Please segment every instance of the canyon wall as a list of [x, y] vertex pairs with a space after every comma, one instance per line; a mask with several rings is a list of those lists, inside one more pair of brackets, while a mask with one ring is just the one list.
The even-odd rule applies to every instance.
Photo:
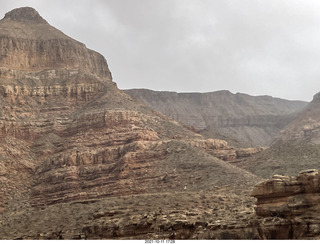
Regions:
[[228, 91], [220, 91], [208, 93], [190, 93], [160, 92], [143, 89], [133, 89], [124, 91], [134, 98], [147, 104], [156, 110], [186, 125], [194, 127], [198, 131], [202, 131], [206, 134], [212, 134], [216, 136], [223, 136], [227, 138], [234, 138], [241, 142], [258, 146], [264, 146], [269, 145], [275, 139], [278, 134], [307, 104], [306, 102], [285, 100], [268, 96], [251, 96], [239, 93], [233, 94]]

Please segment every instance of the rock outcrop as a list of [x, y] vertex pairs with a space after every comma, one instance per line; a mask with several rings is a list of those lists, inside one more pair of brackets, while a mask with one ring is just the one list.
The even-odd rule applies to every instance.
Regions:
[[271, 216], [290, 217], [303, 216], [303, 215], [311, 217], [310, 213], [314, 212], [315, 208], [319, 207], [319, 201], [317, 200], [319, 196], [320, 190], [319, 180], [320, 176], [318, 171], [314, 169], [302, 171], [297, 177], [291, 176], [274, 175], [272, 179], [266, 181], [256, 185], [251, 195], [257, 198], [257, 204], [256, 211], [257, 215], [265, 217]]
[[310, 170], [305, 170], [300, 172], [298, 176], [288, 176], [276, 175], [271, 179], [256, 185], [251, 194], [252, 196], [257, 198], [256, 208], [255, 209], [258, 216], [265, 218], [264, 221], [273, 221], [278, 228], [266, 228], [264, 231], [266, 237], [270, 236], [272, 231], [273, 239], [302, 239], [309, 238], [316, 239], [320, 238], [320, 219], [318, 215], [320, 207], [319, 201], [320, 195], [320, 175], [318, 170], [312, 169]]
[[268, 96], [251, 96], [239, 93], [233, 94], [228, 91], [220, 91], [208, 93], [189, 93], [161, 92], [142, 89], [125, 90], [125, 92], [134, 98], [142, 101], [150, 106], [154, 109], [186, 125], [191, 126], [205, 135], [219, 137], [230, 141], [237, 145], [245, 143], [250, 145], [259, 146], [266, 146], [270, 144], [284, 127], [296, 117], [297, 113], [303, 109], [307, 104], [306, 102], [285, 100]]

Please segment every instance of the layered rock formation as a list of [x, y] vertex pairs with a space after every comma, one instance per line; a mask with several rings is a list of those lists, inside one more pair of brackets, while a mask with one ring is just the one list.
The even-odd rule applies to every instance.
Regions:
[[272, 219], [277, 228], [266, 228], [264, 231], [266, 237], [273, 237], [273, 239], [304, 239], [309, 238], [316, 239], [320, 239], [320, 220], [318, 213], [320, 207], [319, 203], [320, 193], [320, 176], [318, 170], [313, 169], [300, 172], [298, 176], [288, 176], [276, 175], [271, 179], [256, 185], [251, 195], [257, 198], [256, 215], [264, 217], [269, 223]]
[[257, 175], [268, 178], [275, 174], [292, 175], [296, 175], [302, 170], [308, 168], [318, 168], [319, 164], [320, 150], [320, 126], [320, 113], [319, 109], [320, 97], [318, 93], [306, 108], [300, 112], [298, 116], [282, 130], [277, 139], [267, 150], [257, 155], [245, 160], [237, 165]]
[[281, 134], [279, 141], [287, 142], [290, 141], [301, 141], [314, 144], [320, 144], [320, 107], [319, 109], [320, 101], [320, 93], [317, 93], [313, 99], [310, 103], [299, 115], [296, 119], [289, 124]]
[[[271, 153], [260, 148], [237, 148], [229, 146], [225, 140], [207, 139], [159, 113], [137, 102], [119, 89], [113, 81], [105, 58], [52, 27], [33, 8], [21, 8], [9, 12], [0, 22], [0, 220], [0, 239], [272, 239], [319, 238], [319, 221], [314, 213], [318, 210], [319, 174], [316, 170], [305, 171], [296, 177], [277, 176], [256, 186], [252, 195], [258, 199], [255, 216], [253, 198], [248, 196], [250, 189], [263, 179], [229, 163], [233, 162], [240, 166], [246, 165], [237, 161], [254, 154], [256, 158]], [[251, 104], [240, 95], [236, 95], [238, 103]], [[226, 123], [222, 118], [222, 124], [236, 126], [238, 119]], [[304, 148], [297, 146], [294, 151], [303, 155]], [[288, 103], [280, 112], [289, 111], [292, 104]], [[276, 155], [284, 151], [285, 147], [278, 147], [278, 152], [270, 151]], [[308, 148], [314, 157], [318, 151]], [[257, 107], [261, 108], [266, 106], [263, 102]], [[317, 102], [316, 96], [310, 108]], [[200, 95], [198, 102], [203, 103]], [[271, 104], [275, 101], [268, 97]], [[272, 163], [265, 161], [272, 167]]]
[[[32, 8], [20, 8], [7, 13], [0, 23], [0, 50], [1, 54], [0, 61], [2, 68], [7, 68], [11, 70], [28, 71], [38, 71], [54, 69], [67, 69], [74, 72], [79, 71], [95, 75], [101, 78], [106, 78], [111, 79], [110, 72], [103, 56], [93, 51], [86, 48], [85, 45], [72, 39], [50, 25]], [[8, 76], [12, 77], [12, 73]]]
[[[244, 193], [230, 191], [227, 187], [216, 187], [209, 191], [190, 192], [186, 191], [178, 194], [163, 193], [149, 194], [140, 194], [132, 196], [116, 197], [68, 202], [52, 205], [46, 208], [38, 209], [32, 209], [26, 212], [20, 212], [9, 219], [4, 213], [6, 223], [2, 225], [2, 233], [13, 238], [34, 239], [150, 239], [156, 238], [161, 239], [319, 239], [320, 235], [319, 219], [317, 213], [319, 209], [319, 174], [317, 170], [304, 170], [297, 176], [287, 176], [275, 175], [272, 179], [262, 182], [255, 186], [251, 195], [257, 198], [255, 215], [252, 209], [253, 205], [252, 198], [240, 196]], [[16, 229], [16, 233], [12, 233], [12, 229]], [[46, 224], [50, 219], [51, 225]]]
[[[69, 233], [62, 238], [70, 238], [70, 233], [76, 234], [67, 223], [71, 222], [84, 228], [81, 233], [85, 233], [86, 238], [111, 238], [111, 236], [101, 236], [98, 232], [88, 233], [91, 228], [95, 228], [93, 219], [99, 219], [96, 212], [84, 220], [74, 212], [73, 204], [93, 206], [95, 202], [109, 199], [129, 199], [136, 195], [144, 199], [153, 194], [160, 197], [166, 194], [176, 202], [166, 206], [165, 211], [184, 210], [184, 205], [180, 205], [177, 199], [187, 193], [186, 201], [200, 201], [200, 195], [194, 198], [193, 193], [203, 191], [205, 196], [212, 194], [212, 190], [224, 186], [227, 192], [232, 191], [240, 192], [258, 182], [260, 178], [225, 161], [221, 161], [217, 157], [230, 161], [248, 155], [260, 149], [237, 149], [229, 146], [222, 140], [206, 139], [174, 121], [133, 100], [130, 96], [119, 90], [113, 81], [105, 59], [99, 54], [86, 48], [85, 45], [73, 40], [51, 26], [32, 8], [21, 8], [9, 12], [0, 22], [0, 152], [0, 238], [39, 238], [39, 234], [59, 238], [58, 233]], [[43, 215], [47, 219], [53, 216], [60, 221], [42, 223]], [[55, 211], [62, 205], [67, 208], [63, 215]], [[32, 225], [25, 226], [26, 221], [20, 222], [24, 218], [34, 221]], [[42, 218], [32, 217], [43, 210]], [[134, 221], [129, 221], [133, 228], [139, 229]], [[129, 211], [135, 211], [137, 201]], [[120, 223], [126, 222], [126, 218], [119, 218]], [[66, 224], [61, 224], [61, 218], [66, 219]], [[123, 206], [127, 207], [127, 202], [122, 201]], [[143, 211], [144, 205], [137, 209]], [[208, 211], [209, 207], [200, 211]]]
[[295, 118], [296, 114], [306, 106], [307, 102], [295, 101], [289, 101], [268, 96], [251, 96], [239, 93], [233, 94], [228, 91], [222, 91], [207, 93], [190, 93], [160, 92], [142, 89], [125, 90], [125, 92], [136, 99], [143, 101], [154, 109], [186, 125], [191, 126], [209, 136], [218, 136], [222, 139], [228, 138], [237, 145], [244, 141], [247, 144], [265, 146], [270, 144], [284, 127]]

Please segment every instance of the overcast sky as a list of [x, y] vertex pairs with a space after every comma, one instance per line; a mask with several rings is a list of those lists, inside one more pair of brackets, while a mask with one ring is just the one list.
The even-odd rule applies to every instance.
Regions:
[[88, 48], [98, 51], [106, 57], [115, 81], [120, 89], [135, 88], [143, 88], [184, 92], [206, 92], [220, 90], [229, 90], [234, 93], [239, 92], [255, 95], [269, 95], [286, 99], [310, 101], [315, 93], [320, 92], [320, 0], [315, 0], [0, 0], [0, 14], [2, 19], [5, 13], [17, 7], [28, 6], [33, 7], [51, 24], [73, 38], [85, 43]]

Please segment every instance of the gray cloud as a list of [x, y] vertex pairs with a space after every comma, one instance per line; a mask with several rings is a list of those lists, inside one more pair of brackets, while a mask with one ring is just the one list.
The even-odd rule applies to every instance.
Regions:
[[90, 48], [98, 51], [106, 57], [115, 80], [120, 88], [146, 88], [158, 90], [189, 91], [198, 91], [203, 92], [225, 89], [235, 92], [241, 92], [253, 95], [270, 95], [290, 99], [311, 100], [313, 95], [319, 91], [320, 70], [317, 66], [320, 62], [320, 32], [318, 31], [320, 23], [320, 2], [316, 0], [197, 0], [73, 0], [66, 1], [57, 0], [2, 0], [1, 16], [15, 7], [28, 6], [35, 7], [48, 22], [72, 37], [84, 43]]

